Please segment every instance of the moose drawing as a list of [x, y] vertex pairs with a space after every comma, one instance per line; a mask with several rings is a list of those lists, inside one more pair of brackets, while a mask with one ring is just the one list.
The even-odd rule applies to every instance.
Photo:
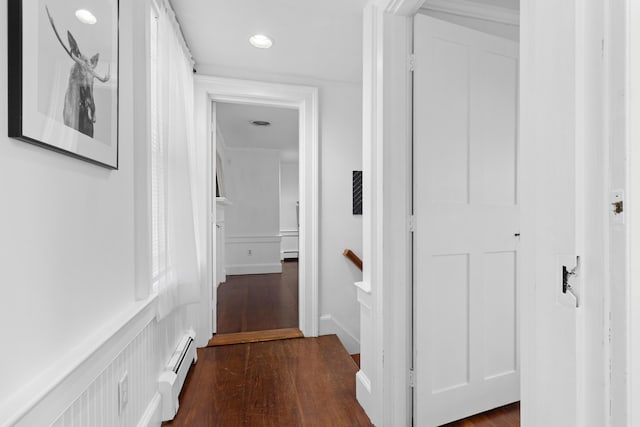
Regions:
[[104, 77], [99, 76], [95, 71], [99, 58], [99, 52], [88, 60], [81, 52], [75, 39], [68, 30], [67, 33], [69, 48], [65, 45], [60, 36], [48, 8], [44, 6], [55, 35], [65, 51], [74, 62], [70, 72], [65, 97], [63, 113], [64, 124], [92, 138], [94, 134], [94, 124], [96, 120], [96, 111], [93, 92], [94, 78], [105, 84], [110, 78], [109, 69]]

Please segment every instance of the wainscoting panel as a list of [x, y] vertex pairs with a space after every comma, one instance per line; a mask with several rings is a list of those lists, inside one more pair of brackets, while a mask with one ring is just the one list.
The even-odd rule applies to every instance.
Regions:
[[[136, 426], [147, 410], [157, 391], [157, 382], [159, 371], [159, 347], [157, 337], [157, 323], [154, 319], [118, 356], [100, 375], [90, 386], [58, 419], [52, 426], [57, 427], [94, 426]], [[120, 415], [118, 411], [118, 383], [125, 373], [128, 373], [129, 402]], [[157, 418], [148, 425], [160, 425], [160, 420]]]
[[226, 275], [282, 273], [282, 268], [280, 262], [281, 241], [282, 239], [280, 235], [272, 236], [227, 236], [226, 245]]
[[[151, 298], [132, 314], [122, 325], [103, 336], [99, 344], [90, 349], [77, 349], [77, 351], [87, 355], [56, 383], [28, 409], [15, 416], [13, 420], [0, 420], [0, 426], [25, 427], [43, 426], [66, 427], [133, 427], [160, 427], [162, 403], [158, 390], [158, 378], [179, 340], [187, 330], [193, 326], [193, 313], [186, 307], [180, 308], [160, 322], [155, 318], [156, 300]], [[119, 401], [118, 384], [126, 372], [128, 376], [128, 403], [119, 412]]]

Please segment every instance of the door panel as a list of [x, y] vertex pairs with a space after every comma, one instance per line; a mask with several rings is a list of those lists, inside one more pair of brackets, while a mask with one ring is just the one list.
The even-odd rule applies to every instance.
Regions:
[[519, 400], [517, 281], [519, 254], [518, 156], [517, 123], [518, 47], [516, 43], [421, 15], [415, 17], [414, 126], [414, 213], [417, 225], [414, 237], [415, 320], [414, 330], [416, 386], [414, 396], [415, 418], [418, 426], [436, 426]]

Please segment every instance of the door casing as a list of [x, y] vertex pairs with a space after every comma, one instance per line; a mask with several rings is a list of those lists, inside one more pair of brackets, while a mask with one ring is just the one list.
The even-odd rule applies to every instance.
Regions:
[[202, 305], [201, 317], [206, 323], [206, 336], [210, 337], [215, 332], [213, 328], [216, 299], [215, 284], [216, 271], [215, 218], [216, 201], [215, 197], [216, 155], [212, 132], [212, 114], [213, 102], [224, 102], [297, 109], [299, 113], [300, 196], [299, 279], [299, 328], [306, 337], [317, 337], [319, 332], [318, 255], [319, 193], [318, 102], [318, 89], [314, 87], [280, 84], [197, 75], [195, 79], [195, 115], [196, 137], [206, 142], [207, 153], [201, 153], [206, 160], [206, 185], [207, 213], [206, 236], [202, 236], [206, 241], [206, 257], [205, 264], [207, 280], [200, 295], [208, 295], [208, 303]]

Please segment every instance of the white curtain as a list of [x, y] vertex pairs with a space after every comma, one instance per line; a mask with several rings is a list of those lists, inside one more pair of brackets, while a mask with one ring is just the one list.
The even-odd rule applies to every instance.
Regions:
[[160, 209], [164, 209], [165, 226], [161, 228], [166, 235], [161, 241], [165, 241], [164, 254], [159, 260], [161, 274], [157, 277], [158, 303], [158, 318], [164, 318], [180, 305], [199, 302], [201, 280], [197, 248], [195, 220], [193, 154], [195, 139], [193, 126], [194, 108], [194, 92], [193, 63], [172, 9], [167, 0], [157, 0], [157, 61], [156, 76], [157, 104], [152, 110], [157, 110], [157, 122], [158, 142], [162, 148], [164, 163], [158, 170], [163, 174], [162, 196]]

